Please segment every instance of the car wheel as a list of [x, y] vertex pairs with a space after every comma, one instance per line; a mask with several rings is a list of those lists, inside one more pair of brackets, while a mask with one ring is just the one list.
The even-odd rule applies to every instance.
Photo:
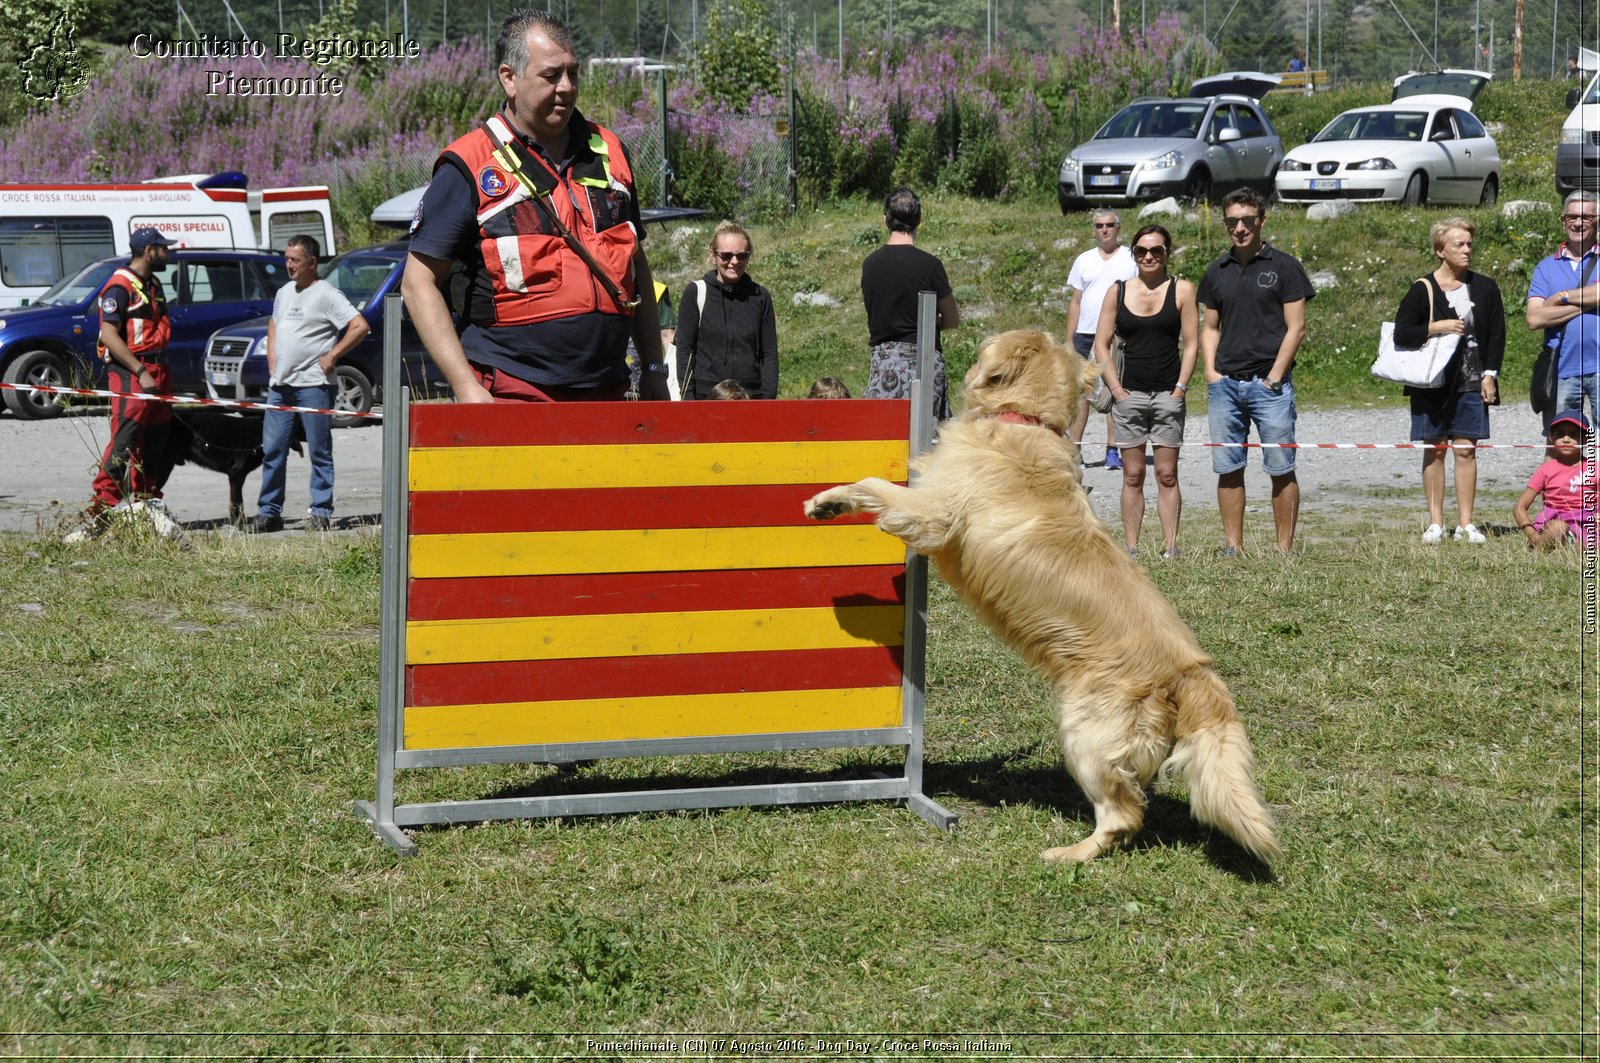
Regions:
[[1069, 215], [1075, 212], [1086, 210], [1089, 205], [1087, 200], [1071, 197], [1058, 188], [1058, 203], [1063, 215]]
[[1491, 174], [1485, 181], [1480, 197], [1480, 206], [1492, 206], [1498, 201], [1498, 185], [1497, 178]]
[[333, 408], [337, 411], [331, 419], [332, 427], [345, 428], [364, 423], [367, 419], [358, 415], [368, 413], [373, 405], [373, 384], [361, 370], [353, 365], [339, 364], [334, 369], [334, 397]]
[[1423, 204], [1426, 200], [1425, 181], [1422, 173], [1416, 173], [1411, 176], [1402, 198], [1402, 202], [1409, 206], [1415, 206]]
[[[66, 362], [57, 354], [44, 350], [22, 352], [5, 369], [4, 380], [7, 384], [63, 387], [70, 386], [70, 375]], [[64, 409], [66, 396], [8, 389], [4, 393], [6, 406], [18, 417], [31, 420], [51, 418], [59, 415]]]
[[1211, 181], [1209, 173], [1202, 168], [1198, 168], [1191, 173], [1184, 186], [1183, 197], [1196, 204], [1209, 202], [1211, 191]]

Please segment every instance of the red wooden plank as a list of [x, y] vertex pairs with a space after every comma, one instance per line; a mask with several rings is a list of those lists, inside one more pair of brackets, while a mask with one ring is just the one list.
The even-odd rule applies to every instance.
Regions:
[[794, 608], [896, 604], [904, 601], [904, 565], [795, 569], [702, 571], [507, 577], [412, 579], [408, 588], [408, 619], [413, 621], [481, 618], [503, 616], [559, 616], [763, 608]]
[[574, 403], [469, 405], [424, 403], [411, 407], [411, 447], [582, 445], [634, 443], [829, 441], [865, 439], [908, 439], [909, 401], [905, 400], [778, 400], [745, 402]]
[[[733, 485], [727, 486], [571, 489], [526, 491], [458, 491], [416, 492], [411, 495], [410, 528], [411, 535], [619, 529], [762, 527], [806, 525], [802, 504], [809, 497], [835, 484], [809, 485]], [[833, 523], [872, 523], [874, 516], [865, 514], [840, 518]]]
[[902, 648], [876, 646], [844, 649], [474, 664], [420, 665], [407, 668], [407, 706], [494, 704], [512, 702], [788, 690], [891, 686], [902, 682]]

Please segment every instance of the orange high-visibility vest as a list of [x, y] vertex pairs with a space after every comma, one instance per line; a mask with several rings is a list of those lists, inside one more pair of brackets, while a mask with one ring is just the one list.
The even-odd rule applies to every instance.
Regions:
[[[131, 353], [142, 359], [159, 354], [165, 350], [170, 339], [170, 321], [165, 298], [158, 279], [141, 280], [130, 268], [118, 268], [102, 289], [99, 298], [103, 300], [107, 291], [113, 287], [121, 288], [129, 293], [122, 329], [123, 337]], [[97, 340], [97, 352], [102, 361], [111, 362], [110, 351]]]

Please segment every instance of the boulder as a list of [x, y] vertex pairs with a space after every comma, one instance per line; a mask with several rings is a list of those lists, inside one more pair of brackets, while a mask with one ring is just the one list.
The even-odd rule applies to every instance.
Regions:
[[1149, 217], [1169, 216], [1182, 217], [1182, 211], [1176, 199], [1172, 196], [1149, 203], [1138, 211], [1138, 218], [1143, 219]]
[[823, 291], [812, 291], [808, 292], [796, 292], [792, 298], [792, 304], [797, 307], [804, 306], [814, 306], [830, 309], [834, 309], [840, 306], [839, 300]]
[[1310, 274], [1309, 278], [1314, 290], [1319, 292], [1325, 289], [1337, 286], [1338, 282], [1337, 276], [1331, 271], [1323, 270]]
[[1347, 200], [1334, 200], [1316, 203], [1307, 209], [1306, 216], [1308, 220], [1319, 221], [1326, 221], [1354, 213], [1357, 209], [1355, 203]]

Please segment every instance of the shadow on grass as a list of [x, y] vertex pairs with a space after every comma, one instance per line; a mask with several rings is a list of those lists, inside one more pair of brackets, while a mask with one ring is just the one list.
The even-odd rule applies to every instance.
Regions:
[[[1053, 811], [1065, 819], [1082, 823], [1082, 837], [1087, 837], [1094, 827], [1093, 806], [1063, 766], [1042, 763], [1034, 746], [974, 760], [927, 764], [924, 769], [925, 791], [934, 796], [948, 794], [991, 807], [1012, 804], [1025, 804]], [[1268, 883], [1275, 880], [1269, 868], [1224, 835], [1193, 819], [1187, 802], [1159, 793], [1149, 794], [1144, 827], [1125, 848], [1134, 852], [1155, 848], [1202, 848], [1211, 864], [1246, 881]], [[1047, 845], [1069, 845], [1080, 839], [1078, 835], [1048, 840]]]
[[[537, 777], [458, 798], [491, 800], [651, 791], [792, 785], [903, 776], [903, 763], [893, 757], [863, 755], [851, 763], [826, 770], [791, 764], [730, 764], [720, 772], [703, 765], [635, 774], [632, 770], [647, 761], [598, 761], [575, 766], [523, 768], [543, 773]], [[1081, 826], [1081, 836], [1072, 827], [1072, 837], [1042, 839], [1045, 845], [1070, 844], [1093, 831], [1093, 807], [1065, 769], [1040, 760], [1036, 747], [974, 759], [925, 763], [923, 792], [935, 800], [948, 796], [991, 808], [1022, 804], [1051, 811]], [[1214, 867], [1252, 883], [1274, 882], [1270, 869], [1221, 833], [1195, 821], [1186, 802], [1157, 792], [1149, 796], [1144, 828], [1126, 847], [1133, 852], [1157, 848], [1199, 848]], [[786, 806], [776, 804], [732, 807], [757, 812]], [[731, 808], [687, 809], [705, 815], [721, 815]], [[445, 799], [436, 794], [427, 800]]]

